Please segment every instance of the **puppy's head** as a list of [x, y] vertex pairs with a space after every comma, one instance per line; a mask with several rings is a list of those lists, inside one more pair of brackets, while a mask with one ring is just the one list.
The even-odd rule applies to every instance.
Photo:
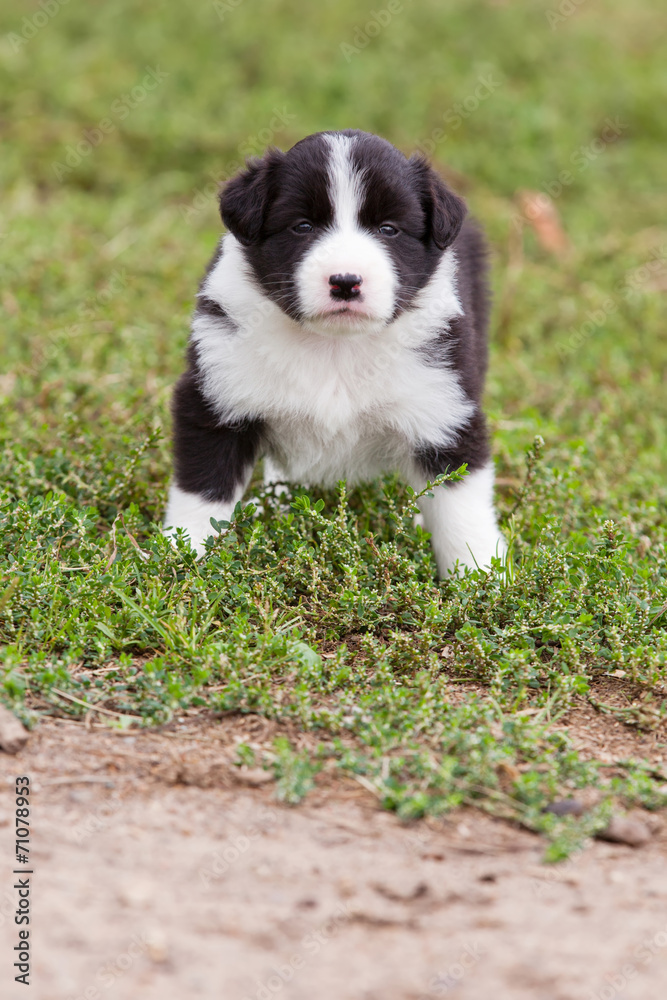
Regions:
[[296, 321], [323, 334], [358, 333], [380, 329], [404, 311], [433, 274], [444, 251], [459, 233], [466, 207], [421, 156], [408, 159], [387, 141], [361, 131], [318, 133], [303, 139], [285, 154], [272, 148], [263, 158], [250, 161], [245, 170], [230, 181], [221, 193], [220, 206], [223, 223], [242, 245], [255, 277], [266, 294]]

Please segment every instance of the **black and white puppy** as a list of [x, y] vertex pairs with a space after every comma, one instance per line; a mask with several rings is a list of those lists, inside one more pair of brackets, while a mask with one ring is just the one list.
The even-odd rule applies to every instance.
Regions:
[[493, 506], [493, 470], [485, 421], [480, 405], [487, 358], [486, 333], [488, 314], [484, 242], [477, 228], [464, 222], [465, 204], [419, 156], [408, 159], [386, 140], [358, 130], [309, 135], [286, 153], [272, 149], [225, 185], [219, 203], [227, 229], [200, 287], [188, 351], [188, 369], [177, 384], [173, 401], [175, 473], [165, 518], [165, 529], [183, 529], [200, 555], [213, 529], [209, 519], [227, 520], [244, 493], [258, 457], [264, 456], [266, 481], [286, 479], [307, 484], [355, 483], [397, 470], [419, 491], [438, 475], [467, 463], [468, 475], [458, 483], [438, 487], [419, 502], [441, 576], [459, 566], [486, 566], [505, 550]]

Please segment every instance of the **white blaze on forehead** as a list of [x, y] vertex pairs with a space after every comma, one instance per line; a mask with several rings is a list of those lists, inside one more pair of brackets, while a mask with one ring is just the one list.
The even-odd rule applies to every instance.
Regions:
[[355, 168], [351, 156], [353, 141], [351, 137], [335, 134], [329, 134], [325, 137], [330, 149], [328, 169], [330, 193], [334, 216], [334, 226], [339, 229], [350, 228], [357, 228], [363, 190], [362, 188], [363, 172]]
[[[341, 330], [359, 333], [383, 327], [390, 321], [395, 309], [397, 276], [392, 259], [381, 239], [360, 226], [359, 216], [363, 200], [364, 171], [355, 167], [352, 156], [354, 139], [340, 134], [328, 134], [324, 137], [329, 148], [328, 171], [328, 192], [334, 219], [297, 266], [295, 278], [301, 308], [311, 328], [319, 332], [334, 333]], [[327, 316], [344, 304], [331, 299], [330, 275], [355, 274], [361, 278], [361, 296], [345, 305], [348, 314], [357, 314], [356, 327], [336, 325], [335, 319], [327, 318], [322, 328], [318, 317]]]

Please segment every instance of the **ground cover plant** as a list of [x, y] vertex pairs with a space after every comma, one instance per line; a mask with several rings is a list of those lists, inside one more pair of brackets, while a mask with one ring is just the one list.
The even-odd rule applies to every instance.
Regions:
[[[0, 623], [2, 700], [29, 724], [54, 713], [83, 719], [96, 705], [109, 726], [163, 726], [185, 711], [264, 714], [305, 737], [301, 747], [285, 735], [269, 748], [239, 747], [239, 761], [274, 769], [280, 797], [298, 802], [322, 770], [354, 776], [406, 819], [471, 803], [545, 832], [555, 859], [604, 826], [613, 807], [666, 805], [664, 773], [641, 761], [595, 762], [575, 751], [559, 719], [586, 699], [627, 725], [664, 732], [666, 652], [667, 363], [664, 348], [667, 233], [663, 179], [665, 64], [655, 26], [659, 4], [610, 0], [564, 13], [555, 5], [423, 1], [373, 13], [348, 0], [327, 7], [300, 2], [155, 4], [126, 0], [49, 8], [7, 0], [0, 15], [0, 123], [2, 130], [0, 457]], [[494, 430], [502, 524], [511, 541], [510, 565], [438, 583], [426, 536], [413, 523], [414, 499], [403, 484], [387, 480], [352, 490], [264, 493], [257, 482], [204, 562], [170, 546], [158, 531], [169, 474], [169, 394], [181, 366], [196, 283], [218, 236], [216, 185], [269, 142], [285, 147], [313, 130], [353, 125], [383, 134], [407, 151], [422, 147], [460, 190], [488, 230], [493, 250], [495, 305], [487, 404]], [[585, 817], [557, 817], [545, 807], [592, 785], [601, 794]], [[534, 212], [525, 191], [550, 194]]]

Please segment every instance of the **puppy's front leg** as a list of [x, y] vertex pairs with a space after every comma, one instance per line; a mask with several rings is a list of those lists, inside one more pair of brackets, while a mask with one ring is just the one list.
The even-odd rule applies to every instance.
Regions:
[[434, 487], [432, 497], [424, 496], [418, 501], [423, 519], [423, 526], [431, 535], [431, 542], [440, 578], [458, 566], [488, 568], [493, 558], [504, 556], [508, 547], [498, 528], [493, 496], [494, 470], [490, 457], [484, 419], [481, 413], [477, 413], [466, 428], [460, 433], [458, 442], [450, 447], [424, 446], [415, 455], [416, 470], [411, 477], [414, 488], [419, 492], [424, 488], [426, 481], [432, 481], [440, 474], [458, 469], [465, 463], [472, 469], [461, 481]]
[[259, 452], [263, 429], [259, 420], [234, 423], [222, 423], [199, 389], [194, 370], [189, 370], [182, 377], [175, 390], [173, 405], [174, 431], [174, 479], [170, 487], [168, 503], [164, 521], [165, 531], [174, 535], [174, 529], [183, 528], [200, 558], [205, 552], [204, 541], [214, 533], [209, 519], [229, 520], [237, 503], [242, 499]]

